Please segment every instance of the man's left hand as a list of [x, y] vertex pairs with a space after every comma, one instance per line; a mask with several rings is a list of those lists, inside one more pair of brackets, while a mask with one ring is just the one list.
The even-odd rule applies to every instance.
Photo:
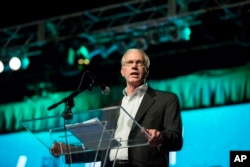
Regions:
[[146, 130], [149, 135], [150, 136], [148, 140], [148, 144], [152, 147], [156, 147], [161, 145], [163, 141], [163, 137], [160, 131], [159, 131], [155, 129], [146, 129]]

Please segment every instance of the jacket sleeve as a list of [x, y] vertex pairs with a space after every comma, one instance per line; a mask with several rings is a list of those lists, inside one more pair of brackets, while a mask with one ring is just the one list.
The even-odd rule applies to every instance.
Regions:
[[181, 149], [183, 145], [182, 128], [182, 123], [180, 107], [179, 99], [178, 99], [177, 95], [173, 94], [171, 96], [173, 97], [169, 98], [169, 101], [165, 110], [164, 123], [164, 129], [162, 132], [164, 139], [162, 146], [162, 147], [168, 151], [177, 151]]

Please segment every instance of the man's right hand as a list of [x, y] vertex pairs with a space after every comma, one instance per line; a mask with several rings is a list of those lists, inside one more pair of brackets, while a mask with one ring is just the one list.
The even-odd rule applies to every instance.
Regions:
[[62, 151], [62, 147], [63, 143], [55, 142], [54, 142], [50, 149], [50, 153], [54, 156], [56, 157], [60, 157], [60, 156], [63, 152]]
[[54, 156], [57, 157], [59, 157], [63, 154], [76, 153], [83, 152], [85, 149], [83, 145], [68, 145], [62, 142], [54, 142], [50, 149], [50, 153]]

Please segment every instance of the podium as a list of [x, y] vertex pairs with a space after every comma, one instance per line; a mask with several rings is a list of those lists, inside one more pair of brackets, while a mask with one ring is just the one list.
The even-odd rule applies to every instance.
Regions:
[[[101, 167], [104, 167], [109, 158], [109, 149], [115, 149], [117, 151], [122, 148], [135, 147], [148, 145], [147, 142], [148, 133], [140, 125], [137, 121], [133, 119], [129, 113], [121, 106], [113, 106], [109, 107], [75, 113], [73, 115], [71, 119], [66, 119], [60, 115], [56, 116], [45, 117], [36, 119], [22, 121], [21, 123], [24, 128], [33, 136], [38, 140], [46, 147], [48, 148], [48, 152], [54, 141], [60, 145], [60, 149], [66, 160], [62, 164], [69, 164], [79, 163], [79, 158], [82, 164], [92, 162], [92, 166], [96, 167], [97, 162], [101, 161]], [[123, 140], [122, 138], [115, 138], [114, 135], [118, 118], [120, 112], [124, 112], [128, 117], [131, 124], [131, 132], [132, 138], [127, 140]], [[74, 160], [77, 154], [78, 160]], [[116, 158], [113, 162], [114, 167]]]

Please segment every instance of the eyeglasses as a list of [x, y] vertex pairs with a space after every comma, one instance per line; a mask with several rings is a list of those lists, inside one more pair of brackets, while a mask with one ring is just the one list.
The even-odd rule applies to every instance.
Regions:
[[132, 61], [126, 61], [122, 64], [125, 66], [131, 67], [135, 62], [136, 66], [143, 67], [145, 65], [144, 61], [140, 61], [142, 60], [135, 61], [131, 60]]

